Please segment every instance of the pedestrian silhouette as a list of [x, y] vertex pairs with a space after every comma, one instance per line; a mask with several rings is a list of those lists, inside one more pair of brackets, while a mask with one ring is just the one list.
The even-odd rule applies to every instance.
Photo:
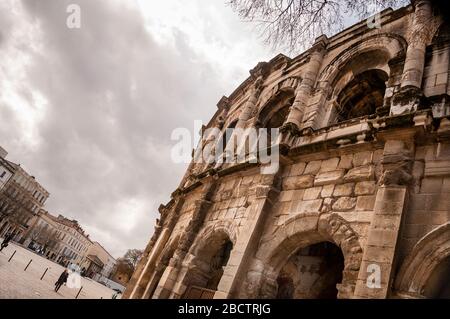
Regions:
[[67, 282], [68, 275], [69, 275], [67, 270], [66, 268], [62, 274], [61, 274], [59, 278], [55, 284], [55, 293], [56, 291], [57, 293], [61, 286]]
[[11, 234], [7, 234], [4, 239], [0, 246], [0, 251], [1, 251], [6, 247], [7, 247], [9, 243], [12, 239], [14, 236], [14, 234], [10, 233]]

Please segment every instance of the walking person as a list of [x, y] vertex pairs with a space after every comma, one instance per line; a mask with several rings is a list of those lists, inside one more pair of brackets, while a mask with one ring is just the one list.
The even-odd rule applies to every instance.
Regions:
[[61, 274], [59, 278], [55, 284], [55, 293], [56, 291], [57, 293], [61, 286], [67, 282], [67, 279], [69, 275], [67, 270], [66, 268], [62, 274]]
[[1, 251], [6, 247], [7, 247], [9, 243], [12, 239], [14, 236], [14, 234], [10, 233], [11, 234], [7, 234], [4, 239], [0, 246], [0, 251]]

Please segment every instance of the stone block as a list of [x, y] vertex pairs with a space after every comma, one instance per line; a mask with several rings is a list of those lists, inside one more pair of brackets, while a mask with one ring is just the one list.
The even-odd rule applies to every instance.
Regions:
[[421, 184], [420, 191], [422, 193], [428, 194], [433, 193], [440, 193], [442, 188], [443, 182], [443, 178], [437, 177], [429, 177], [423, 179]]
[[430, 224], [435, 225], [441, 225], [446, 223], [450, 221], [450, 211], [432, 211], [431, 214]]
[[290, 190], [302, 188], [308, 188], [313, 186], [314, 182], [314, 176], [312, 175], [303, 175], [301, 176], [297, 176], [287, 177], [283, 179], [282, 186], [283, 190]]
[[425, 162], [425, 166], [424, 175], [427, 176], [449, 176], [450, 174], [450, 161], [448, 160], [439, 160], [434, 161], [427, 161]]
[[322, 187], [320, 186], [318, 187], [314, 187], [306, 189], [305, 189], [303, 197], [303, 200], [314, 200], [318, 198], [322, 190]]
[[362, 182], [358, 182], [355, 187], [355, 194], [358, 195], [371, 195], [375, 193], [376, 185], [374, 181], [364, 181]]
[[374, 169], [372, 165], [368, 165], [364, 166], [356, 167], [348, 171], [347, 173], [344, 177], [344, 181], [347, 182], [356, 182], [370, 180], [374, 178]]
[[420, 194], [411, 194], [409, 200], [408, 207], [410, 211], [426, 210], [425, 209], [428, 195]]
[[355, 290], [355, 295], [354, 293], [355, 298], [360, 299], [385, 299], [387, 296], [387, 285], [381, 285], [381, 288], [371, 288], [367, 287], [367, 283], [366, 280], [360, 280], [358, 279]]
[[225, 218], [228, 219], [234, 219], [237, 211], [237, 208], [229, 208], [226, 213]]
[[[368, 277], [373, 271], [373, 266], [378, 266], [380, 270], [380, 282], [382, 287], [387, 285], [389, 281], [390, 276], [392, 269], [392, 261], [385, 262], [381, 262], [377, 260], [367, 260], [363, 258], [363, 260], [361, 263], [361, 269], [366, 270], [359, 273], [358, 280], [364, 280], [368, 279]], [[373, 249], [378, 250], [381, 248], [375, 247], [369, 247], [366, 249]], [[374, 288], [370, 288], [366, 286], [369, 290], [374, 290]]]
[[282, 191], [279, 196], [279, 200], [280, 202], [291, 201], [293, 198], [295, 190], [288, 190], [286, 191]]
[[356, 184], [352, 183], [347, 183], [343, 184], [337, 185], [336, 184], [333, 195], [336, 196], [349, 196], [353, 194], [354, 186]]
[[428, 211], [450, 211], [450, 198], [440, 193], [441, 194], [436, 194], [428, 195], [426, 199], [426, 204], [425, 209]]
[[404, 153], [408, 151], [408, 147], [405, 141], [399, 140], [389, 140], [385, 142], [384, 151], [384, 156], [393, 155], [406, 154]]
[[400, 215], [384, 215], [382, 216], [377, 216], [377, 218], [373, 218], [371, 223], [371, 227], [374, 229], [381, 229], [386, 230], [397, 231], [399, 228], [401, 217]]
[[335, 185], [333, 184], [329, 184], [331, 185], [327, 185], [323, 186], [321, 194], [322, 199], [323, 198], [327, 198], [332, 196], [334, 189]]
[[293, 200], [300, 200], [304, 197], [303, 196], [305, 189], [299, 189], [294, 191]]
[[402, 233], [402, 237], [405, 238], [409, 239], [414, 238], [418, 239], [418, 238], [422, 237], [422, 235], [424, 231], [424, 225], [416, 224], [406, 224]]
[[236, 218], [243, 218], [245, 216], [246, 208], [244, 207], [240, 207], [236, 213]]
[[322, 161], [320, 172], [327, 172], [331, 171], [336, 170], [339, 162], [339, 158], [335, 157], [337, 158], [332, 158]]
[[306, 165], [304, 162], [299, 162], [301, 163], [297, 163], [291, 166], [290, 174], [291, 176], [295, 176], [302, 175], [305, 169]]
[[380, 188], [380, 189], [377, 194], [381, 198], [386, 201], [393, 202], [399, 202], [403, 203], [405, 198], [406, 192], [406, 187], [383, 187], [385, 188]]
[[356, 205], [356, 198], [352, 197], [341, 197], [333, 204], [332, 208], [336, 211], [348, 211], [354, 209]]
[[352, 166], [353, 159], [353, 155], [352, 154], [348, 154], [346, 155], [342, 155], [339, 163], [338, 168], [345, 169], [350, 169], [354, 166]]
[[333, 184], [340, 183], [344, 177], [345, 171], [344, 169], [340, 169], [336, 170], [327, 172], [324, 172], [317, 174], [314, 180], [314, 184], [315, 186], [319, 186], [329, 184]]
[[373, 156], [373, 163], [379, 163], [382, 159], [384, 150], [383, 149], [379, 149], [379, 150], [374, 151]]
[[372, 229], [369, 231], [367, 245], [383, 247], [388, 247], [395, 248], [398, 233], [397, 231], [378, 229]]
[[283, 202], [281, 206], [279, 211], [281, 215], [282, 214], [289, 214], [291, 212], [292, 202]]
[[295, 210], [296, 212], [300, 213], [315, 212], [319, 212], [322, 204], [323, 199], [316, 199], [318, 200], [301, 201], [296, 205]]
[[409, 211], [406, 215], [406, 224], [417, 224], [424, 225], [428, 223], [430, 219], [430, 214], [429, 212], [421, 211]]
[[376, 196], [372, 195], [368, 196], [360, 196], [357, 198], [356, 209], [358, 211], [370, 211], [374, 209], [374, 207]]
[[391, 247], [382, 247], [384, 248], [368, 246], [363, 257], [365, 261], [379, 264], [380, 263], [388, 263], [392, 262], [393, 256], [394, 258], [395, 249]]
[[363, 152], [359, 152], [354, 154], [353, 159], [353, 166], [356, 167], [370, 164], [372, 163], [372, 159], [373, 153], [370, 151], [365, 151]]
[[398, 202], [384, 201], [380, 201], [380, 202], [376, 201], [375, 204], [374, 210], [376, 215], [400, 215], [402, 212], [404, 207], [404, 203]]
[[305, 169], [304, 174], [317, 174], [319, 171], [321, 167], [322, 161], [311, 161], [310, 163], [309, 161]]

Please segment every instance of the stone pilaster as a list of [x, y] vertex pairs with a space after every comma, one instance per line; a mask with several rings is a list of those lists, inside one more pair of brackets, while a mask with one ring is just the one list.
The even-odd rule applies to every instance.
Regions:
[[174, 287], [177, 282], [183, 282], [179, 275], [182, 267], [183, 261], [185, 258], [204, 222], [207, 213], [211, 205], [209, 199], [215, 189], [216, 184], [213, 177], [211, 175], [204, 183], [201, 198], [195, 202], [195, 209], [192, 217], [182, 235], [178, 246], [174, 253], [174, 255], [162, 276], [157, 288], [156, 289], [153, 298], [158, 299], [172, 297], [179, 297], [179, 294], [173, 292]]
[[[311, 123], [306, 123], [302, 125], [305, 111], [316, 81], [323, 59], [328, 40], [325, 36], [320, 36], [316, 41], [311, 50], [310, 59], [304, 71], [302, 80], [296, 91], [296, 95], [285, 125], [293, 125], [296, 130], [308, 127]], [[315, 110], [311, 110], [313, 113]]]
[[355, 298], [385, 299], [390, 293], [394, 270], [397, 245], [403, 216], [407, 206], [408, 190], [413, 178], [410, 174], [412, 167], [414, 152], [414, 128], [402, 132], [401, 129], [381, 137], [386, 141], [382, 160], [383, 172], [379, 182], [380, 186], [377, 193], [373, 217], [369, 229], [367, 242], [364, 250], [362, 262], [355, 290]]
[[141, 299], [143, 296], [146, 288], [151, 277], [153, 273], [155, 263], [157, 259], [164, 247], [170, 235], [168, 228], [164, 228], [162, 232], [148, 256], [145, 260], [143, 269], [139, 275], [135, 285], [133, 287], [129, 296], [129, 299]]
[[415, 9], [412, 25], [412, 30], [409, 41], [409, 45], [406, 53], [406, 57], [402, 79], [401, 87], [413, 86], [411, 87], [421, 88], [425, 61], [425, 53], [427, 42], [430, 36], [428, 33], [430, 29], [430, 25], [432, 22], [432, 8], [429, 0], [417, 0], [413, 2]]
[[184, 199], [182, 196], [178, 196], [173, 205], [170, 209], [161, 205], [159, 210], [161, 215], [161, 220], [157, 220], [157, 224], [153, 235], [144, 252], [144, 256], [140, 261], [130, 281], [124, 294], [123, 298], [135, 299], [139, 299], [143, 298], [144, 292], [152, 275], [154, 272], [154, 262], [161, 251], [158, 251], [158, 255], [153, 254], [159, 241], [162, 241], [162, 246], [166, 243], [169, 237], [162, 239], [161, 238], [163, 232], [163, 228], [172, 231], [178, 218], [178, 213], [184, 203]]
[[253, 115], [255, 111], [256, 105], [259, 97], [262, 90], [263, 83], [268, 71], [267, 68], [267, 63], [263, 62], [257, 65], [254, 69], [250, 71], [253, 80], [253, 84], [251, 85], [248, 99], [245, 103], [239, 116], [238, 122], [235, 128], [244, 128], [247, 122]]
[[241, 230], [231, 254], [223, 275], [218, 286], [218, 289], [214, 296], [215, 299], [223, 299], [233, 297], [236, 293], [236, 289], [239, 289], [241, 284], [245, 280], [245, 276], [247, 272], [248, 262], [252, 257], [257, 248], [258, 244], [263, 228], [266, 217], [266, 213], [269, 211], [272, 204], [272, 197], [278, 196], [278, 190], [272, 186], [275, 183], [277, 174], [273, 175], [265, 175], [262, 184], [256, 187], [256, 196], [255, 200], [252, 204], [252, 209], [248, 217], [245, 227]]
[[430, 35], [433, 24], [432, 6], [429, 0], [417, 0], [413, 2], [415, 10], [411, 27], [411, 32], [409, 36], [409, 40], [401, 83], [401, 88], [395, 95], [392, 100], [390, 115], [397, 115], [414, 112], [418, 109], [423, 95], [421, 88], [425, 63], [426, 46], [430, 38]]

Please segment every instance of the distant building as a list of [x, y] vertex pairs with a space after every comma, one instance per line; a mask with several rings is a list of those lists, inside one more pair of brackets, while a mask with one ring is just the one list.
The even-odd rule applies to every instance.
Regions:
[[2, 237], [7, 233], [13, 232], [15, 235], [14, 240], [22, 242], [23, 236], [26, 232], [30, 221], [39, 211], [44, 205], [50, 194], [36, 179], [25, 171], [20, 165], [7, 160], [3, 157], [0, 157], [0, 190], [0, 237]]
[[102, 245], [97, 242], [93, 242], [89, 247], [87, 252], [80, 265], [80, 266], [86, 270], [85, 273], [87, 277], [93, 278], [97, 275], [108, 278], [111, 274], [114, 268], [116, 261]]
[[30, 227], [24, 239], [24, 246], [34, 250], [43, 255], [49, 259], [66, 266], [70, 264], [75, 264], [79, 265], [92, 243], [87, 235], [76, 220], [71, 220], [61, 215], [57, 217], [52, 215], [43, 209], [30, 221]]
[[120, 271], [119, 269], [115, 269], [112, 274], [111, 279], [115, 282], [119, 283], [125, 286], [127, 286], [128, 283], [131, 277], [131, 274], [126, 272]]
[[[0, 191], [1, 191], [9, 180], [13, 175], [14, 171], [14, 167], [6, 160], [2, 157], [0, 155]], [[1, 148], [0, 150], [1, 152]]]
[[6, 158], [6, 157], [8, 153], [5, 149], [0, 146], [0, 158]]

